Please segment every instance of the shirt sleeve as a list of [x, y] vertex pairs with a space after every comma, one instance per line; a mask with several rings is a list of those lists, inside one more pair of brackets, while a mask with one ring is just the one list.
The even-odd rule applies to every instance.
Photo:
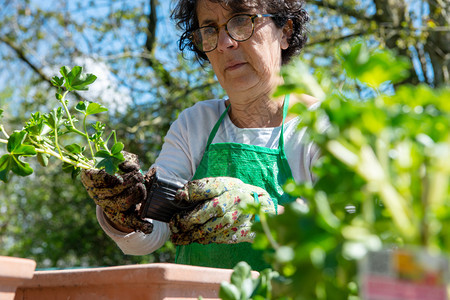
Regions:
[[153, 232], [150, 234], [145, 234], [141, 232], [124, 233], [111, 226], [106, 220], [101, 207], [97, 206], [96, 214], [100, 225], [107, 235], [113, 240], [114, 240], [123, 253], [129, 255], [145, 255], [153, 252], [162, 247], [169, 238], [170, 232], [168, 224], [163, 222], [149, 219], [147, 220], [153, 223]]
[[156, 168], [162, 175], [183, 181], [188, 181], [192, 179], [201, 160], [208, 140], [209, 134], [220, 116], [222, 110], [224, 109], [223, 100], [205, 100], [197, 103], [193, 106], [183, 111], [175, 122], [171, 126], [164, 140], [161, 152], [152, 167]]
[[[180, 182], [185, 182], [190, 180], [193, 176], [203, 154], [209, 133], [217, 120], [220, 110], [220, 106], [223, 101], [213, 100], [206, 100], [198, 103], [182, 112], [177, 119], [171, 126], [165, 137], [161, 152], [152, 167], [157, 169], [158, 173], [167, 178], [172, 178]], [[144, 255], [152, 253], [164, 245], [170, 236], [170, 232], [168, 224], [163, 222], [148, 219], [154, 226], [152, 234], [145, 234], [141, 232], [124, 233], [112, 227], [106, 220], [101, 208], [97, 206], [97, 218], [100, 225], [107, 235], [113, 239], [121, 250], [126, 254], [131, 255]]]

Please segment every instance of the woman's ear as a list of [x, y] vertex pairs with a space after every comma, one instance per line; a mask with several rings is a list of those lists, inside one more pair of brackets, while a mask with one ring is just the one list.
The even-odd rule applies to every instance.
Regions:
[[289, 47], [289, 40], [293, 32], [293, 23], [291, 19], [289, 19], [284, 26], [282, 30], [282, 34], [281, 47], [284, 51], [285, 50]]

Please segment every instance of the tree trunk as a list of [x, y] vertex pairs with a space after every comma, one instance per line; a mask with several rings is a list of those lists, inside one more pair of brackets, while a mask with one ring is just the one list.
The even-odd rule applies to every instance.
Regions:
[[[406, 45], [402, 40], [405, 38], [402, 35], [405, 26], [403, 25], [410, 23], [411, 19], [407, 18], [407, 5], [404, 0], [374, 0], [376, 8], [376, 14], [374, 17], [378, 24], [380, 29], [380, 35], [387, 48], [394, 50], [396, 50], [397, 54], [408, 57], [413, 60], [412, 54], [411, 54]], [[410, 76], [406, 81], [414, 84], [418, 84], [419, 80], [413, 66], [411, 64], [410, 72]]]
[[430, 31], [425, 48], [429, 55], [431, 63], [433, 67], [434, 83], [435, 86], [445, 85], [450, 83], [450, 77], [449, 73], [450, 69], [450, 32], [449, 27], [450, 9], [450, 5], [447, 1], [443, 1], [444, 7], [438, 6], [436, 1], [428, 1], [430, 8], [430, 22], [433, 22], [437, 26], [436, 30]]

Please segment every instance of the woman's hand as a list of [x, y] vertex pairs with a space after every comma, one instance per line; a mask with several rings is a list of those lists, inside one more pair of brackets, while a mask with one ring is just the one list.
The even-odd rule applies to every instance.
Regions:
[[255, 215], [243, 213], [240, 207], [250, 203], [260, 203], [264, 212], [276, 214], [275, 205], [270, 196], [264, 189], [244, 183], [239, 179], [227, 177], [216, 177], [214, 178], [206, 178], [189, 182], [184, 188], [178, 191], [177, 198], [185, 200], [189, 202], [197, 202], [201, 203], [192, 211], [175, 215], [172, 219], [169, 225], [172, 233], [171, 239], [174, 244], [179, 245], [186, 245], [194, 242], [202, 244], [217, 243], [229, 243], [252, 242], [254, 238], [254, 234], [251, 230], [251, 226], [255, 219]]
[[134, 154], [124, 152], [125, 161], [119, 167], [123, 174], [113, 176], [108, 174], [103, 170], [84, 170], [81, 174], [81, 180], [89, 195], [97, 205], [101, 207], [105, 215], [108, 222], [117, 229], [123, 232], [141, 231], [147, 234], [151, 233], [153, 229], [153, 224], [140, 218], [136, 206], [144, 200], [147, 194], [144, 182], [144, 176], [140, 171], [138, 157]]

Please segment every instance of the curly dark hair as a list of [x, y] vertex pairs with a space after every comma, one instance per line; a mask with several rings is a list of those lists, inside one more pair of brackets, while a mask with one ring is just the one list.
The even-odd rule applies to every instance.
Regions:
[[[274, 15], [273, 20], [277, 27], [282, 28], [290, 18], [293, 23], [293, 31], [288, 41], [290, 46], [285, 50], [282, 50], [282, 64], [288, 63], [294, 55], [298, 55], [306, 43], [307, 39], [306, 30], [306, 26], [309, 21], [309, 16], [304, 8], [305, 0], [273, 0], [269, 1], [263, 0], [258, 0], [254, 1], [248, 0], [206, 0], [208, 1], [221, 4], [225, 8], [229, 9], [234, 13], [245, 12], [256, 7], [262, 7], [265, 13], [269, 13]], [[195, 29], [199, 28], [197, 12], [197, 4], [199, 0], [178, 0], [175, 8], [172, 13], [172, 17], [177, 23], [177, 27], [183, 31], [179, 41], [179, 49], [183, 52], [186, 48], [193, 51], [201, 64], [208, 60], [205, 53], [197, 49], [189, 38], [190, 33]]]

